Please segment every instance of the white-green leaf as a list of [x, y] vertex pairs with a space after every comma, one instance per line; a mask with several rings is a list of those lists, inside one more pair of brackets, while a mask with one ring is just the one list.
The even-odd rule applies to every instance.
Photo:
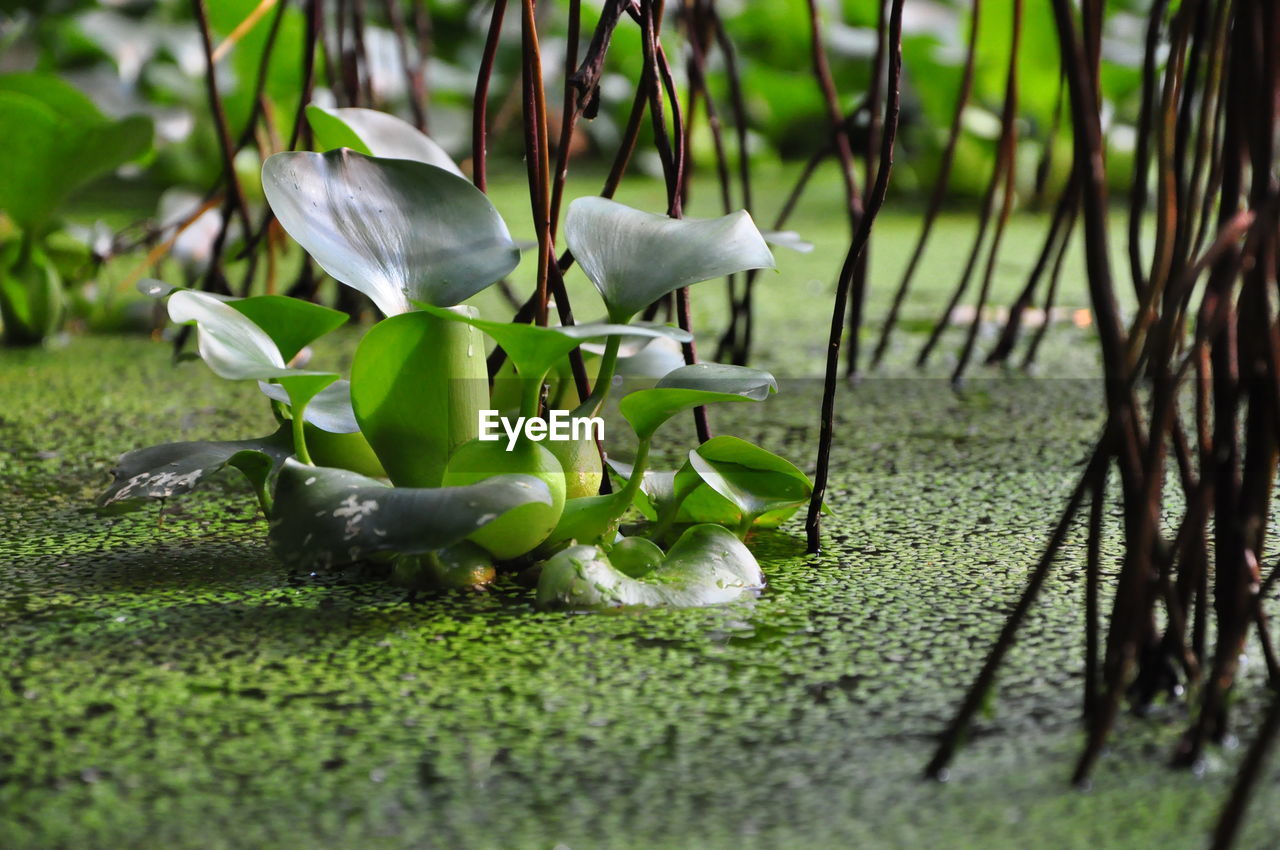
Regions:
[[390, 316], [410, 311], [413, 299], [441, 307], [456, 305], [505, 276], [518, 264], [520, 256], [500, 215], [487, 198], [467, 180], [441, 168], [410, 160], [376, 159], [344, 149], [324, 153], [294, 152], [274, 154], [263, 165], [263, 188], [272, 209], [285, 230], [334, 278], [368, 295], [382, 312]]
[[267, 379], [282, 377], [290, 373], [277, 347], [268, 334], [249, 319], [222, 300], [207, 293], [181, 289], [169, 296], [168, 305], [169, 319], [178, 324], [194, 323], [197, 327], [197, 349], [208, 366], [221, 377], [232, 380]]
[[347, 146], [358, 152], [381, 158], [413, 160], [438, 167], [465, 178], [462, 172], [445, 150], [427, 135], [409, 123], [393, 115], [375, 110], [355, 107], [341, 108], [327, 108], [312, 104], [306, 108], [307, 117], [315, 135], [317, 146], [323, 151]]
[[812, 484], [804, 473], [787, 460], [737, 437], [722, 435], [711, 439], [689, 452], [688, 459], [692, 470], [713, 490], [730, 501], [746, 516], [754, 518], [770, 512], [791, 508], [807, 502], [812, 492]]
[[637, 338], [668, 338], [683, 342], [691, 341], [692, 334], [677, 327], [647, 323], [632, 325], [600, 323], [545, 327], [528, 324], [484, 320], [428, 305], [418, 305], [428, 312], [453, 321], [464, 322], [480, 330], [493, 339], [506, 353], [518, 373], [534, 379], [546, 374], [556, 362], [565, 357], [585, 340], [615, 336]]
[[272, 550], [285, 564], [299, 568], [329, 567], [355, 562], [381, 552], [420, 554], [452, 545], [514, 508], [533, 502], [550, 504], [552, 497], [546, 483], [531, 475], [498, 475], [472, 485], [440, 488], [397, 488], [347, 470], [310, 466], [286, 459], [277, 479], [269, 539]]
[[[350, 381], [338, 380], [319, 392], [310, 400], [305, 409], [304, 420], [326, 432], [337, 434], [357, 433], [360, 429], [352, 407]], [[272, 399], [285, 404], [290, 404], [290, 396], [283, 386], [260, 381], [259, 386], [263, 393]]]
[[747, 211], [739, 211], [716, 219], [674, 219], [641, 211], [601, 197], [583, 197], [569, 204], [565, 226], [566, 240], [578, 264], [601, 293], [612, 321], [624, 322], [666, 293], [698, 282], [750, 269], [775, 267], [774, 258]]
[[764, 586], [764, 576], [754, 556], [732, 533], [718, 525], [704, 524], [691, 527], [672, 546], [660, 563], [654, 565], [652, 551], [646, 547], [627, 548], [620, 556], [620, 565], [615, 566], [608, 554], [598, 546], [588, 545], [571, 546], [552, 557], [543, 566], [537, 590], [540, 605], [582, 609], [634, 606], [694, 607], [730, 602], [752, 594]]
[[121, 456], [112, 472], [114, 480], [95, 502], [101, 513], [116, 514], [138, 509], [150, 500], [165, 499], [189, 493], [211, 476], [228, 466], [240, 469], [260, 491], [268, 479], [292, 451], [292, 441], [286, 428], [264, 438], [235, 441], [197, 441], [163, 444], [129, 452]]
[[655, 387], [630, 393], [621, 400], [619, 410], [642, 439], [650, 437], [668, 419], [681, 411], [711, 403], [761, 401], [777, 389], [776, 380], [767, 372], [750, 368], [718, 364], [707, 363], [684, 366], [674, 370], [659, 380]]

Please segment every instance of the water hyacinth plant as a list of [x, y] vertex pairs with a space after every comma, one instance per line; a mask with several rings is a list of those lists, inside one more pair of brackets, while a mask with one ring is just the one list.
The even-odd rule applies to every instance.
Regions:
[[[98, 507], [114, 513], [189, 491], [226, 466], [238, 469], [250, 481], [269, 524], [269, 543], [282, 562], [301, 569], [329, 568], [364, 561], [388, 561], [395, 579], [414, 585], [475, 586], [490, 582], [502, 566], [541, 566], [537, 597], [542, 604], [578, 608], [624, 605], [704, 605], [733, 599], [762, 587], [764, 574], [743, 541], [752, 527], [777, 525], [810, 498], [810, 480], [788, 461], [736, 437], [718, 436], [691, 450], [679, 471], [648, 470], [650, 446], [662, 424], [682, 411], [713, 403], [760, 402], [778, 389], [773, 376], [750, 368], [701, 363], [665, 370], [654, 386], [627, 393], [618, 405], [638, 444], [632, 465], [613, 463], [620, 487], [606, 494], [596, 433], [543, 441], [529, 428], [504, 440], [480, 433], [480, 422], [498, 406], [485, 364], [485, 337], [502, 348], [518, 382], [519, 420], [594, 420], [610, 394], [626, 340], [691, 340], [688, 331], [634, 320], [646, 306], [678, 288], [731, 273], [774, 266], [767, 244], [745, 211], [710, 220], [674, 220], [595, 197], [574, 200], [567, 209], [566, 236], [575, 257], [603, 300], [608, 322], [552, 327], [486, 320], [462, 302], [509, 274], [521, 256], [497, 210], [423, 134], [398, 119], [365, 110], [311, 110], [320, 143], [344, 145], [324, 153], [292, 152], [271, 156], [263, 167], [263, 188], [278, 222], [334, 279], [367, 295], [385, 316], [360, 339], [348, 376], [290, 366], [305, 347], [345, 322], [343, 313], [275, 294], [235, 299], [148, 282], [147, 293], [166, 300], [171, 321], [195, 326], [198, 355], [222, 378], [258, 382], [280, 426], [273, 434], [246, 440], [177, 443], [126, 453]], [[546, 410], [545, 385], [584, 344], [600, 345], [593, 389], [571, 409]], [[632, 507], [644, 521], [619, 534]]]
[[15, 230], [11, 237], [0, 236], [0, 321], [3, 325], [3, 342], [10, 345], [36, 345], [61, 326], [65, 304], [63, 278], [51, 256], [48, 241], [56, 229], [59, 210], [68, 197], [79, 188], [148, 152], [152, 144], [152, 123], [146, 116], [132, 116], [119, 120], [107, 119], [85, 95], [55, 76], [37, 73], [0, 74], [0, 157], [6, 165], [0, 171], [0, 208]]

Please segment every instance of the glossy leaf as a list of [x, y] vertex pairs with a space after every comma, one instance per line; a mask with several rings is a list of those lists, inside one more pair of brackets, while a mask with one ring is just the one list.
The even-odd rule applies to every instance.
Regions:
[[[337, 380], [317, 393], [306, 406], [304, 413], [304, 420], [326, 432], [336, 434], [347, 434], [359, 432], [359, 426], [352, 407], [350, 382], [346, 380]], [[283, 386], [260, 381], [259, 386], [263, 393], [273, 400], [290, 405], [290, 396]]]
[[346, 324], [348, 317], [342, 312], [296, 298], [277, 295], [263, 295], [226, 301], [230, 307], [248, 318], [268, 335], [277, 347], [284, 361], [289, 363], [306, 345]]
[[336, 373], [308, 371], [287, 368], [279, 350], [269, 335], [230, 303], [197, 291], [179, 290], [168, 297], [169, 318], [178, 323], [195, 323], [197, 327], [197, 348], [202, 359], [218, 376], [233, 380], [274, 380], [288, 393], [290, 407], [304, 413], [312, 398], [339, 379]]
[[676, 219], [644, 212], [601, 197], [583, 197], [570, 203], [565, 222], [566, 240], [578, 264], [601, 293], [612, 321], [624, 322], [662, 296], [681, 287], [744, 270], [775, 267], [770, 250], [748, 213], [742, 210], [716, 219]]
[[732, 436], [717, 436], [689, 452], [689, 463], [693, 471], [713, 490], [730, 501], [746, 516], [754, 518], [769, 512], [791, 508], [807, 502], [812, 492], [812, 484], [804, 473], [788, 461], [751, 443]]
[[769, 373], [755, 369], [717, 364], [695, 364], [674, 370], [660, 380], [654, 388], [632, 392], [620, 401], [620, 411], [642, 439], [648, 438], [668, 419], [681, 411], [702, 405], [720, 402], [761, 401], [777, 389], [776, 380]]
[[[211, 299], [224, 303], [248, 319], [267, 335], [280, 353], [282, 361], [290, 361], [308, 344], [342, 326], [348, 321], [348, 316], [337, 310], [292, 297], [273, 295], [254, 296], [242, 298], [215, 293], [187, 290], [157, 279], [144, 278], [136, 283], [136, 289], [143, 295], [160, 299], [182, 291], [194, 292], [203, 299]], [[188, 312], [195, 309], [189, 306], [183, 309]]]
[[544, 542], [544, 547], [571, 541], [591, 543], [609, 539], [617, 532], [618, 520], [626, 506], [619, 504], [618, 493], [569, 499], [565, 501], [563, 510], [555, 528]]
[[392, 481], [399, 486], [434, 487], [440, 484], [448, 458], [456, 447], [479, 435], [478, 412], [488, 406], [488, 380], [483, 339], [478, 330], [424, 311], [398, 315], [376, 324], [362, 339], [352, 362], [351, 393], [355, 418]]
[[[731, 501], [706, 484], [687, 461], [677, 472], [647, 470], [633, 504], [648, 521], [654, 522], [667, 515], [674, 505], [678, 504], [675, 515], [670, 521], [675, 527], [701, 523], [713, 523], [737, 529], [743, 520], [743, 511]], [[776, 528], [795, 514], [799, 506], [794, 505], [773, 510], [768, 510], [755, 517], [752, 526], [756, 528]], [[630, 466], [610, 460], [619, 487], [624, 486], [630, 475]], [[824, 513], [831, 513], [824, 504]]]
[[238, 468], [249, 478], [255, 489], [262, 490], [269, 477], [292, 452], [292, 441], [287, 429], [283, 429], [264, 438], [236, 441], [196, 441], [165, 444], [125, 453], [112, 471], [115, 480], [96, 501], [98, 511], [110, 514], [122, 513], [140, 508], [148, 501], [178, 496], [192, 491], [207, 479], [227, 466]]
[[[646, 519], [652, 522], [665, 515], [677, 501], [677, 491], [680, 495], [678, 511], [673, 521], [677, 526], [693, 523], [712, 523], [735, 527], [741, 522], [742, 513], [734, 504], [707, 486], [686, 462], [679, 472], [646, 470], [635, 500], [634, 505]], [[631, 466], [609, 459], [610, 467], [616, 474], [620, 487], [631, 477]]]
[[605, 323], [593, 323], [568, 326], [543, 327], [529, 324], [489, 321], [419, 303], [423, 310], [450, 320], [464, 322], [480, 330], [493, 339], [505, 351], [518, 374], [535, 379], [544, 375], [555, 365], [585, 340], [616, 336], [640, 338], [669, 338], [682, 342], [691, 341], [692, 335], [682, 329], [665, 325], [645, 324], [629, 325]]
[[282, 355], [268, 334], [226, 302], [203, 292], [180, 290], [169, 296], [168, 309], [170, 319], [177, 324], [194, 323], [197, 327], [197, 349], [208, 366], [219, 376], [231, 380], [263, 380], [281, 377], [290, 374]]
[[638, 579], [648, 576], [661, 566], [665, 556], [662, 550], [655, 542], [643, 537], [628, 537], [614, 543], [608, 553], [610, 562], [615, 569], [629, 577]]
[[514, 508], [533, 502], [548, 504], [552, 498], [545, 483], [530, 475], [500, 475], [469, 486], [442, 488], [397, 488], [347, 470], [308, 466], [291, 459], [285, 462], [276, 480], [275, 505], [269, 535], [270, 548], [286, 565], [303, 569], [330, 567], [358, 561], [384, 551], [410, 555], [437, 550], [455, 543]]
[[[754, 556], [732, 533], [717, 525], [704, 524], [691, 527], [672, 546], [660, 563], [635, 578], [620, 569], [600, 547], [586, 545], [572, 546], [556, 554], [543, 565], [537, 591], [538, 602], [542, 605], [580, 609], [601, 608], [635, 605], [646, 606], [696, 607], [733, 601], [752, 594], [764, 586], [764, 577]], [[645, 553], [627, 551], [619, 561], [629, 569], [638, 572], [651, 563]]]
[[427, 135], [407, 122], [393, 115], [375, 110], [355, 107], [339, 108], [327, 108], [312, 104], [306, 108], [307, 118], [314, 132], [317, 147], [322, 151], [346, 147], [363, 154], [381, 158], [413, 160], [436, 166], [466, 179], [462, 172], [444, 149]]
[[508, 274], [519, 263], [519, 254], [501, 217], [485, 195], [466, 180], [440, 168], [408, 160], [374, 159], [346, 149], [321, 154], [302, 152], [276, 153], [263, 164], [263, 187], [275, 215], [286, 230], [332, 277], [368, 295], [388, 317], [409, 311], [412, 299], [443, 307], [456, 305]]

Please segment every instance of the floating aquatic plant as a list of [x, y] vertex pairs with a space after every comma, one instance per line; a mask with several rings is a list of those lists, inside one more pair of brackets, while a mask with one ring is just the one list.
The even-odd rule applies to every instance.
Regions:
[[[263, 165], [263, 186], [280, 225], [335, 279], [368, 295], [385, 315], [360, 340], [348, 376], [290, 366], [304, 348], [345, 322], [339, 312], [281, 295], [234, 299], [147, 282], [142, 291], [166, 300], [171, 321], [195, 326], [198, 356], [221, 378], [257, 381], [280, 425], [274, 433], [258, 439], [175, 443], [129, 453], [120, 460], [114, 484], [98, 499], [102, 511], [118, 512], [190, 491], [227, 466], [246, 475], [270, 524], [269, 543], [282, 562], [300, 569], [328, 568], [364, 561], [387, 561], [398, 581], [443, 586], [487, 583], [505, 563], [541, 564], [540, 602], [571, 607], [710, 604], [735, 599], [764, 585], [760, 567], [743, 541], [752, 527], [780, 521], [812, 493], [807, 477], [785, 460], [740, 439], [720, 436], [694, 448], [679, 471], [663, 474], [647, 470], [651, 443], [662, 424], [682, 411], [707, 404], [761, 402], [778, 388], [774, 377], [757, 369], [702, 363], [665, 369], [654, 386], [622, 396], [618, 408], [637, 439], [636, 455], [615, 493], [601, 493], [600, 430], [554, 440], [556, 422], [595, 423], [614, 382], [625, 340], [690, 342], [687, 330], [632, 320], [649, 303], [678, 287], [733, 272], [774, 265], [765, 241], [745, 212], [705, 221], [668, 219], [593, 197], [570, 204], [565, 236], [602, 297], [609, 322], [551, 327], [485, 320], [463, 302], [513, 270], [520, 256], [500, 215], [423, 134], [396, 119], [363, 110], [312, 110], [309, 115], [320, 137], [388, 156], [372, 156], [349, 149], [278, 154]], [[600, 344], [594, 387], [572, 410], [545, 407], [544, 388], [584, 343]], [[517, 426], [501, 439], [481, 427], [500, 418], [486, 372], [484, 337], [503, 349], [519, 386]], [[647, 521], [647, 536], [622, 537], [618, 532], [633, 506]]]

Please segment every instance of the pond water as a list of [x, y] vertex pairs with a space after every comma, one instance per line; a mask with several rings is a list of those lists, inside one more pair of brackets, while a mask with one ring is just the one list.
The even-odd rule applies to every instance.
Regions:
[[[1000, 678], [998, 698], [943, 786], [918, 780], [931, 745], [997, 631], [1067, 494], [1099, 426], [1097, 385], [1086, 379], [981, 378], [962, 397], [932, 379], [870, 380], [842, 399], [825, 554], [805, 557], [798, 520], [753, 541], [770, 583], [759, 600], [715, 609], [568, 614], [537, 611], [530, 591], [506, 581], [491, 592], [416, 599], [357, 573], [296, 575], [269, 556], [251, 498], [234, 477], [164, 508], [106, 521], [85, 512], [119, 452], [161, 441], [264, 434], [271, 423], [252, 388], [215, 381], [199, 363], [171, 366], [166, 346], [132, 339], [77, 339], [62, 351], [0, 354], [0, 671], [0, 847], [336, 847], [1201, 847], [1239, 752], [1215, 752], [1199, 777], [1163, 767], [1183, 715], [1176, 706], [1152, 721], [1127, 720], [1088, 793], [1066, 784], [1078, 745], [1082, 528], [1077, 530]], [[765, 408], [715, 410], [714, 429], [755, 440], [810, 467], [819, 388], [812, 382], [788, 381]], [[1265, 782], [1242, 846], [1261, 847], [1280, 832], [1280, 785]], [[1262, 698], [1256, 668], [1242, 688], [1238, 718], [1246, 730]], [[660, 462], [684, 441], [683, 422], [660, 437]]]

